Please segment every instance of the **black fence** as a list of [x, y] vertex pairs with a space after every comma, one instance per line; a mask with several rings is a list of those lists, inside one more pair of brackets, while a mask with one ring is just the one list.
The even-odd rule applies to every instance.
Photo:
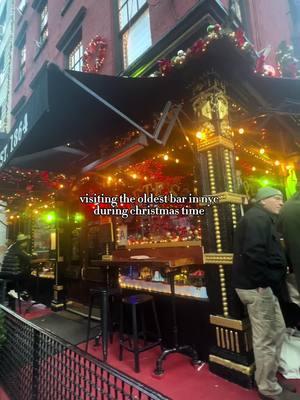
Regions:
[[168, 398], [149, 387], [87, 354], [75, 347], [52, 335], [16, 314], [0, 304], [0, 309], [4, 314], [4, 321], [6, 340], [0, 352], [0, 383], [12, 400], [104, 400], [108, 399], [127, 400], [169, 400]]

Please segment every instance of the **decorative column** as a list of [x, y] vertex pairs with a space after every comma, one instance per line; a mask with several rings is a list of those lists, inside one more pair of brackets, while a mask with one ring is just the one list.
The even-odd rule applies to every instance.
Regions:
[[243, 318], [243, 309], [237, 300], [235, 292], [231, 289], [231, 268], [233, 257], [233, 232], [236, 225], [241, 216], [241, 206], [243, 202], [243, 195], [236, 193], [236, 178], [235, 174], [233, 133], [230, 127], [228, 100], [223, 83], [214, 76], [205, 78], [195, 89], [192, 104], [198, 122], [197, 143], [197, 158], [196, 173], [199, 184], [199, 194], [219, 196], [219, 204], [207, 208], [206, 216], [203, 221], [202, 232], [202, 238], [204, 249], [204, 262], [206, 269], [208, 296], [210, 300], [212, 313], [210, 321], [214, 328], [215, 336], [215, 343], [210, 353], [209, 360], [210, 369], [215, 373], [235, 382], [247, 387], [251, 387], [254, 366], [253, 361], [250, 327], [248, 320]]
[[65, 251], [63, 243], [63, 239], [65, 235], [65, 228], [67, 223], [66, 219], [65, 202], [61, 200], [56, 199], [55, 204], [55, 230], [56, 234], [55, 269], [55, 282], [53, 286], [53, 298], [51, 302], [51, 309], [56, 312], [64, 309], [64, 287], [61, 282], [62, 282], [62, 272], [65, 261], [64, 255]]

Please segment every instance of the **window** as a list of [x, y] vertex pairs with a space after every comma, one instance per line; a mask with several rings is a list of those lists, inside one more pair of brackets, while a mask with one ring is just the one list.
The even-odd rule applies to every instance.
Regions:
[[242, 10], [241, 5], [239, 0], [232, 0], [232, 10], [235, 15], [238, 19], [241, 24], [243, 19], [242, 13]]
[[48, 7], [47, 2], [42, 9], [40, 15], [41, 16], [40, 21], [40, 34], [39, 45], [41, 46], [44, 44], [48, 37]]
[[24, 15], [23, 14], [27, 5], [27, 1], [25, 0], [20, 0], [19, 3], [18, 8], [17, 6], [17, 11], [18, 11], [20, 15]]
[[83, 54], [83, 46], [81, 41], [77, 43], [77, 44], [73, 49], [68, 55], [68, 61], [67, 65], [68, 69], [76, 71], [82, 71], [83, 63], [83, 58], [82, 60]]
[[0, 85], [2, 84], [4, 80], [5, 66], [5, 55], [4, 52], [0, 58]]
[[26, 55], [26, 52], [25, 39], [21, 45], [20, 44], [19, 51], [19, 81], [20, 81], [24, 78], [25, 74]]
[[0, 38], [4, 35], [6, 24], [7, 10], [7, 6], [6, 4], [1, 14], [0, 19]]
[[126, 68], [148, 49], [152, 45], [151, 33], [149, 9], [147, 7], [147, 0], [119, 0], [119, 26], [122, 39], [123, 61], [124, 68]]

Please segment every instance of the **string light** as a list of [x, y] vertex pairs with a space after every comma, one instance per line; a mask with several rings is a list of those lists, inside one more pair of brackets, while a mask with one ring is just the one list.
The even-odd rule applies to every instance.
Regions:
[[265, 152], [265, 149], [263, 148], [262, 147], [259, 151], [259, 152], [262, 156]]
[[166, 153], [163, 157], [164, 160], [167, 161], [169, 160], [169, 157]]
[[244, 128], [239, 128], [238, 133], [242, 135], [243, 133], [244, 135], [245, 130], [244, 132]]
[[205, 132], [199, 131], [196, 133], [196, 137], [201, 140], [205, 140], [206, 139], [206, 135]]

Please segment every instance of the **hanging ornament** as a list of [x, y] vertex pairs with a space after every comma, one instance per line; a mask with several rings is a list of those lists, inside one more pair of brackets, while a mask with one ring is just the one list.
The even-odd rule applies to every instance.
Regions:
[[83, 72], [94, 73], [99, 73], [101, 69], [105, 59], [107, 48], [107, 44], [105, 40], [101, 36], [97, 35], [89, 44], [84, 53], [83, 58]]

